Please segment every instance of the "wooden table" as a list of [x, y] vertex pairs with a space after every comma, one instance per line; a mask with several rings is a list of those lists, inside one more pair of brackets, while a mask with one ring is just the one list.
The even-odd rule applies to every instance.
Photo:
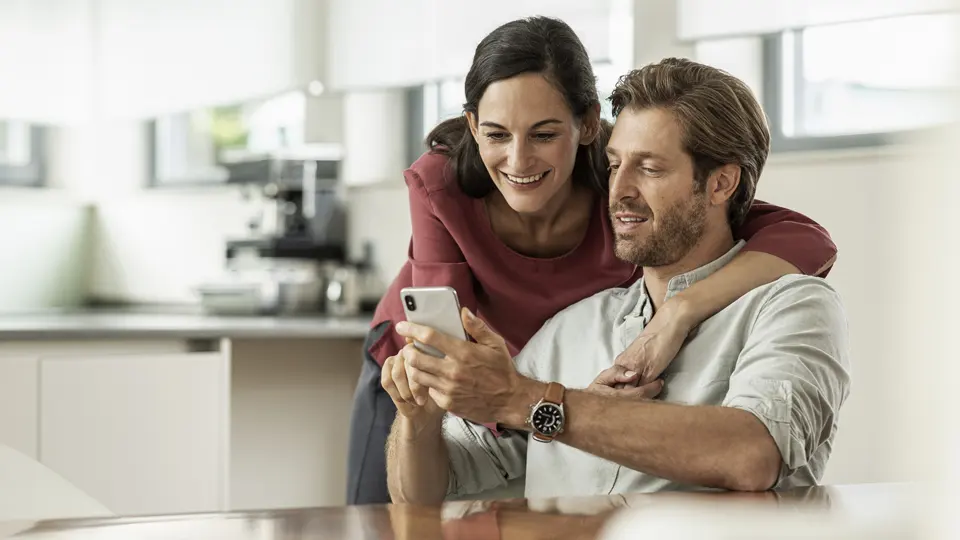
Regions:
[[[601, 497], [462, 502], [449, 502], [439, 507], [422, 507], [407, 505], [382, 505], [151, 517], [54, 521], [35, 523], [0, 523], [0, 539], [10, 535], [19, 540], [292, 540], [306, 539], [419, 540], [443, 539], [474, 540], [526, 538], [575, 539], [595, 539], [612, 533], [607, 526], [612, 520], [641, 522], [647, 516], [663, 516], [666, 508], [721, 509], [747, 508], [770, 513], [795, 522], [798, 516], [839, 516], [877, 525], [877, 520], [894, 514], [907, 512], [918, 491], [908, 484], [866, 484], [846, 486], [809, 488], [777, 493], [740, 494], [734, 493], [667, 493]], [[902, 534], [884, 526], [891, 538], [903, 538]]]

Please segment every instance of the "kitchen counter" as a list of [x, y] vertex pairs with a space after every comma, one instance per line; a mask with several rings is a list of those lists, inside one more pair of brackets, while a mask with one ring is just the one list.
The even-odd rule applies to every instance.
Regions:
[[149, 312], [134, 310], [81, 310], [17, 315], [0, 315], [0, 341], [88, 339], [217, 339], [221, 338], [242, 339], [286, 339], [295, 338], [348, 339], [364, 339], [371, 321], [370, 315], [346, 318], [322, 316], [284, 316], [280, 317], [250, 316], [215, 316], [187, 312], [177, 313]]

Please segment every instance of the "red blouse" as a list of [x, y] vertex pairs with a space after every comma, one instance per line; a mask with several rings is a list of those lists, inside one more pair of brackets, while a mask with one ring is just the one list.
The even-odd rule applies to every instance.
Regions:
[[[404, 340], [393, 329], [393, 323], [406, 319], [399, 291], [404, 287], [449, 285], [456, 289], [461, 304], [479, 316], [507, 342], [511, 354], [515, 355], [549, 318], [566, 307], [608, 288], [629, 286], [641, 278], [641, 268], [618, 259], [614, 252], [614, 237], [608, 217], [607, 202], [602, 196], [591, 218], [585, 238], [577, 248], [560, 257], [543, 259], [524, 256], [507, 247], [492, 231], [483, 200], [469, 197], [460, 190], [447, 157], [442, 154], [427, 152], [403, 173], [409, 190], [412, 227], [409, 257], [376, 308], [372, 327], [389, 320], [391, 326], [368, 350], [379, 365], [403, 348]], [[806, 274], [825, 276], [836, 256], [837, 248], [824, 228], [801, 214], [756, 200], [737, 234], [748, 242], [743, 249], [769, 253], [790, 262]]]

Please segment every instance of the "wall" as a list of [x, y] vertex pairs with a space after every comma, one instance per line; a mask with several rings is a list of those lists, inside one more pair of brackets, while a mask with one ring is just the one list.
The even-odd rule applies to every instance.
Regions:
[[7, 188], [0, 191], [0, 231], [4, 232], [0, 247], [0, 314], [23, 312], [52, 307], [65, 307], [75, 305], [82, 299], [85, 290], [90, 259], [89, 236], [92, 212], [90, 207], [65, 194]]

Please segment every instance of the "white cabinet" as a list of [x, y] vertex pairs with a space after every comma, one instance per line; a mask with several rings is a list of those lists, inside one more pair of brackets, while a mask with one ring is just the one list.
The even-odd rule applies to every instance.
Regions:
[[8, 356], [0, 355], [0, 445], [8, 446], [32, 458], [37, 458], [38, 380], [38, 360], [32, 357]]
[[90, 10], [92, 0], [0, 0], [0, 111], [0, 118], [50, 123], [65, 123], [82, 122], [89, 117], [93, 96], [92, 68], [93, 64], [93, 46]]
[[437, 30], [434, 46], [439, 50], [436, 77], [464, 77], [469, 70], [476, 47], [485, 36], [501, 25], [516, 19], [538, 15], [558, 18], [570, 25], [580, 38], [593, 61], [600, 62], [611, 61], [611, 29], [616, 23], [615, 10], [621, 8], [619, 0], [595, 0], [588, 2], [581, 0], [486, 0], [482, 9], [478, 9], [476, 3], [469, 0], [438, 0], [436, 4]]
[[409, 0], [402, 2], [379, 0], [330, 0], [329, 26], [330, 30], [329, 61], [331, 86], [339, 90], [350, 90], [419, 85], [425, 82], [465, 76], [470, 67], [476, 47], [488, 33], [504, 23], [523, 17], [542, 15], [559, 18], [568, 23], [582, 40], [592, 60], [599, 63], [613, 62], [620, 64], [619, 57], [633, 52], [627, 47], [618, 47], [625, 22], [632, 33], [633, 0], [487, 0], [481, 5], [471, 0]]
[[183, 353], [179, 354], [154, 354], [47, 357], [40, 359], [40, 461], [116, 513], [122, 515], [215, 511], [227, 508], [229, 420], [229, 363], [221, 353]]
[[328, 24], [329, 36], [328, 60], [330, 86], [335, 90], [354, 90], [417, 85], [432, 78], [435, 61], [434, 38], [435, 0], [328, 0], [330, 5]]
[[96, 19], [98, 107], [105, 116], [143, 118], [209, 106], [231, 104], [306, 86], [311, 80], [324, 78], [325, 28], [326, 2], [317, 0], [177, 0], [97, 0]]

